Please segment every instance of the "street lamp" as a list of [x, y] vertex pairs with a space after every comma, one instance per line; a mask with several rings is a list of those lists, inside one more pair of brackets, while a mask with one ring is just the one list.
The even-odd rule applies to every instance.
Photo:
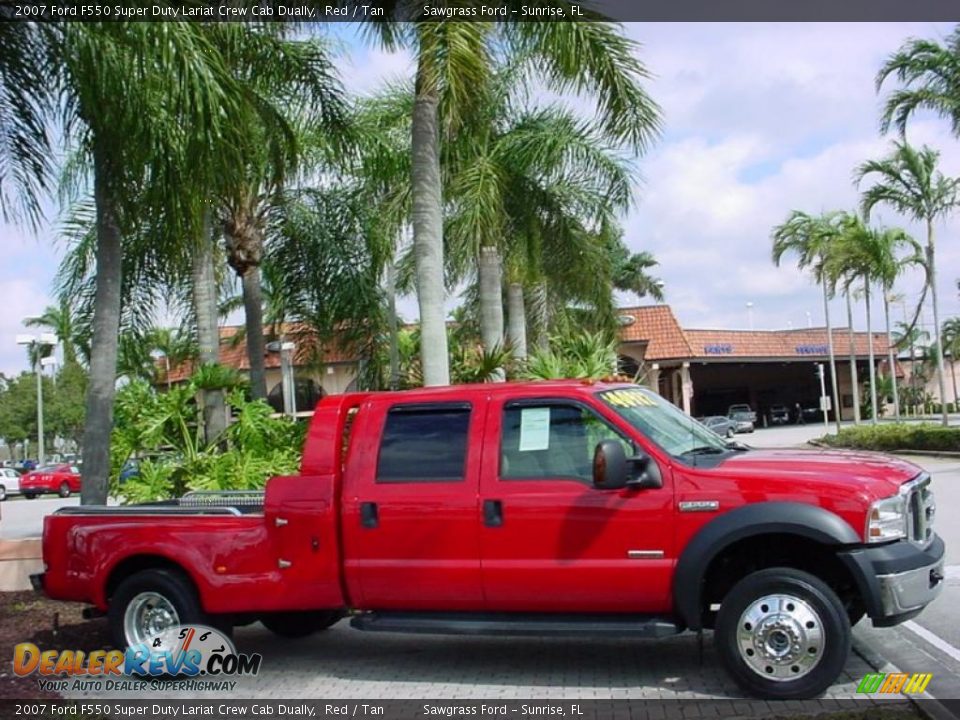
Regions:
[[753, 316], [753, 310], [754, 304], [751, 300], [745, 303], [748, 315], [748, 324], [751, 331], [754, 329]]
[[267, 352], [279, 353], [281, 365], [281, 381], [284, 413], [292, 418], [296, 418], [296, 408], [295, 385], [293, 362], [293, 354], [296, 348], [296, 344], [290, 341], [275, 341], [266, 344]]
[[[43, 348], [56, 346], [58, 339], [56, 335], [51, 333], [42, 333], [38, 335], [22, 334], [16, 335], [16, 344], [30, 347], [33, 351], [34, 369], [37, 379], [37, 420], [38, 442], [38, 464], [43, 465], [45, 457], [43, 414], [42, 379], [42, 365], [50, 365], [56, 362], [54, 358], [41, 358]], [[50, 360], [50, 363], [44, 363], [44, 360]]]

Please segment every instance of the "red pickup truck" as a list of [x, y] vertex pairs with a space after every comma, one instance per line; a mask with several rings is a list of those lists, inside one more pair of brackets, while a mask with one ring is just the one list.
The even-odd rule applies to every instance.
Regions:
[[305, 445], [300, 475], [271, 478], [262, 494], [190, 494], [176, 501], [128, 507], [85, 506], [61, 509], [45, 519], [43, 550], [46, 572], [33, 579], [51, 598], [88, 602], [108, 615], [118, 647], [134, 645], [175, 624], [203, 623], [225, 629], [258, 620], [279, 635], [299, 636], [323, 629], [349, 613], [351, 626], [364, 631], [542, 635], [575, 634], [648, 638], [712, 629], [725, 668], [748, 693], [771, 698], [803, 698], [819, 694], [837, 678], [848, 656], [852, 625], [867, 614], [876, 625], [894, 625], [918, 614], [942, 589], [944, 544], [932, 529], [934, 505], [927, 474], [912, 464], [883, 455], [791, 450], [757, 450], [724, 441], [654, 393], [633, 385], [566, 381], [434, 388], [403, 392], [349, 394], [325, 398], [317, 407]]

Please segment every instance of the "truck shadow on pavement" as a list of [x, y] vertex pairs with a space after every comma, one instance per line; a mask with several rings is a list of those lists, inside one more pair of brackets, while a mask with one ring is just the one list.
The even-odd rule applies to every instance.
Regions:
[[[257, 695], [343, 698], [492, 697], [539, 698], [574, 697], [597, 698], [685, 699], [708, 698], [740, 699], [745, 696], [726, 675], [713, 648], [712, 632], [704, 635], [703, 660], [700, 664], [696, 636], [691, 634], [663, 640], [629, 639], [563, 639], [476, 637], [363, 633], [350, 629], [345, 620], [324, 633], [299, 640], [278, 639], [258, 624], [236, 629], [235, 638], [239, 651], [261, 653], [264, 659], [259, 677], [242, 679], [237, 691]], [[853, 653], [839, 682], [828, 691], [826, 698], [849, 698], [855, 696], [856, 684], [870, 668]]]

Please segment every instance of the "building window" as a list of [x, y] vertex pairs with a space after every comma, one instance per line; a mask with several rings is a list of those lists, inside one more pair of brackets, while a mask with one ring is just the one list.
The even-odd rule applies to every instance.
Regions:
[[376, 482], [383, 483], [459, 482], [464, 480], [470, 416], [470, 408], [462, 405], [432, 405], [428, 407], [418, 406], [396, 406], [388, 412], [380, 446]]

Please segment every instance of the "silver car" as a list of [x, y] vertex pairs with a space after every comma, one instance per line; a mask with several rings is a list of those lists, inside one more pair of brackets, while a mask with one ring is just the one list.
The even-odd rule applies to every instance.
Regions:
[[0, 501], [5, 500], [8, 495], [20, 494], [20, 474], [15, 470], [11, 468], [0, 468]]
[[728, 438], [732, 438], [737, 430], [737, 426], [736, 422], [727, 417], [721, 416], [710, 416], [701, 420], [702, 424], [720, 436]]

